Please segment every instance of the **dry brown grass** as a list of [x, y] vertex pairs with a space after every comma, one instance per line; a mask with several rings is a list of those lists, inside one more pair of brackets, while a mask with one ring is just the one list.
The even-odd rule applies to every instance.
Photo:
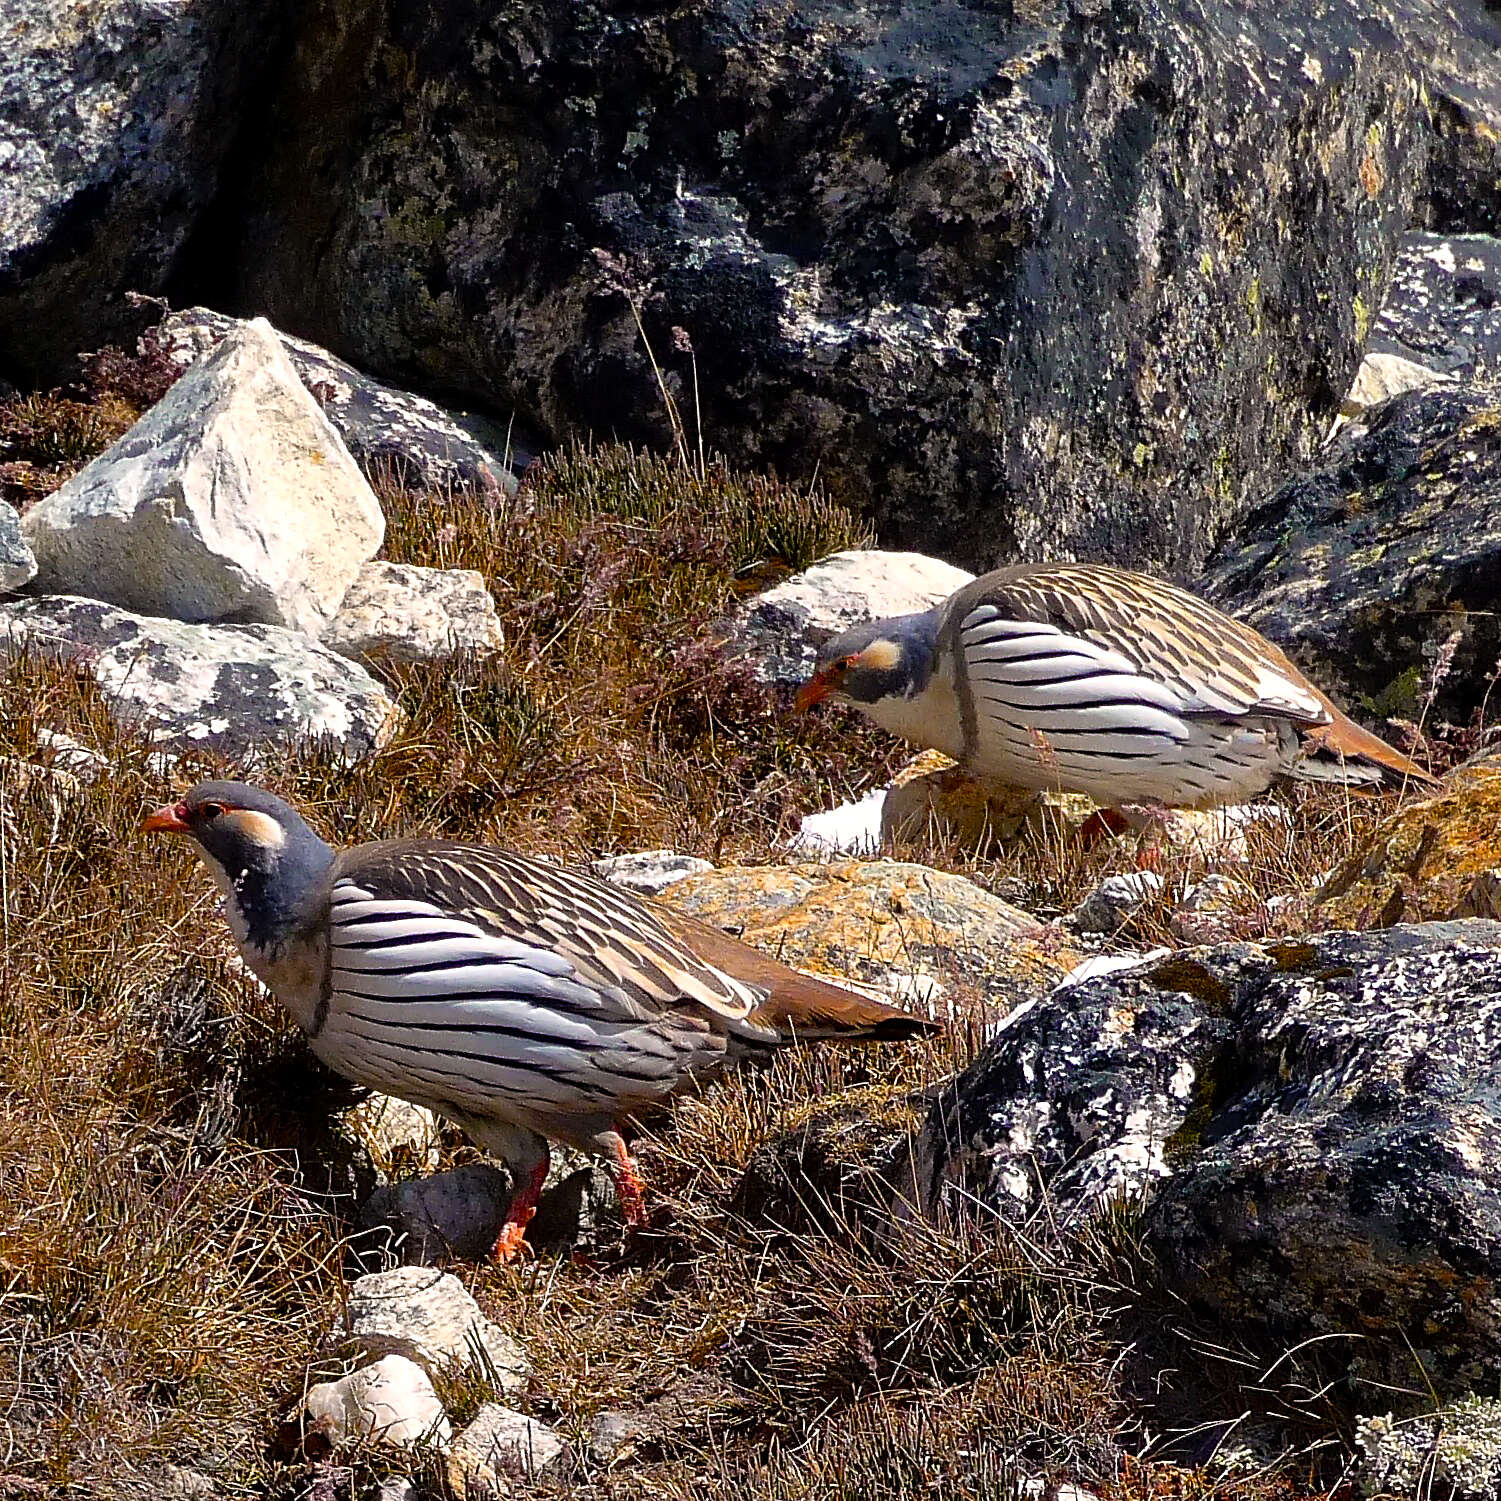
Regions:
[[[185, 849], [138, 838], [140, 812], [196, 774], [235, 770], [209, 760], [161, 786], [143, 745], [118, 732], [88, 685], [66, 670], [20, 661], [0, 676], [0, 756], [38, 762], [37, 730], [62, 729], [109, 756], [109, 774], [55, 802], [44, 779], [9, 768], [0, 789], [0, 1494], [160, 1495], [166, 1462], [212, 1469], [220, 1495], [367, 1496], [378, 1464], [310, 1459], [283, 1446], [276, 1421], [326, 1359], [354, 1205], [369, 1185], [367, 1167], [326, 1126], [347, 1093], [312, 1061], [276, 1008], [238, 977], [208, 887]], [[527, 1408], [581, 1440], [571, 1493], [602, 1497], [1009, 1497], [1019, 1463], [1038, 1476], [1081, 1476], [1122, 1497], [1210, 1495], [1198, 1473], [1127, 1461], [1115, 1446], [1127, 1422], [1116, 1311], [1134, 1296], [1108, 1241], [1063, 1261], [974, 1228], [873, 1230], [861, 1206], [829, 1205], [794, 1232], [740, 1213], [736, 1190], [753, 1153], [824, 1105], [871, 1104], [895, 1126], [920, 1114], [922, 1095], [972, 1056], [962, 1029], [940, 1042], [867, 1052], [794, 1055], [681, 1102], [640, 1148], [658, 1203], [653, 1231], [627, 1245], [606, 1243], [592, 1263], [455, 1268], [538, 1362]], [[725, 859], [765, 859], [798, 816], [879, 782], [901, 752], [844, 714], [800, 718], [711, 646], [712, 627], [748, 575], [794, 566], [859, 537], [849, 518], [804, 494], [709, 467], [701, 478], [618, 449], [545, 464], [513, 502], [387, 492], [390, 558], [483, 570], [499, 598], [509, 641], [499, 658], [391, 673], [406, 723], [386, 750], [353, 770], [309, 749], [271, 780], [339, 842], [422, 830], [502, 841], [575, 860], [605, 850], [669, 845]], [[1133, 862], [1126, 847], [1086, 848], [1060, 834], [996, 862], [939, 857], [1008, 893], [1065, 908], [1105, 870]], [[1266, 892], [1306, 890], [1310, 873], [1334, 862], [1370, 809], [1304, 801], [1254, 849], [1250, 879]], [[679, 1390], [688, 1376], [718, 1383], [715, 1409], [612, 1469], [590, 1460], [581, 1441], [596, 1413]], [[1216, 1496], [1290, 1494], [1286, 1476], [1219, 1486]], [[1147, 913], [1143, 936], [1167, 932], [1164, 915]]]

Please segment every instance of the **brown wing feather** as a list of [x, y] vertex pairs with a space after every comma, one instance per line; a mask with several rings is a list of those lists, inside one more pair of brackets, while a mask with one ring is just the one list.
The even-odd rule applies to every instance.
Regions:
[[383, 896], [428, 902], [501, 936], [557, 951], [593, 986], [618, 988], [643, 1015], [698, 1006], [719, 1024], [758, 1026], [749, 1017], [765, 998], [759, 988], [726, 976], [694, 954], [663, 923], [658, 912], [630, 894], [588, 875], [492, 847], [431, 840], [400, 840], [362, 845], [339, 857], [334, 879], [349, 879]]
[[1379, 738], [1354, 722], [1315, 688], [1315, 691], [1331, 712], [1331, 723], [1307, 729], [1302, 738], [1305, 754], [1326, 754], [1337, 760], [1356, 761], [1374, 766], [1379, 770], [1386, 785], [1395, 787], [1410, 784], [1423, 791], [1433, 791], [1441, 786], [1440, 780]]
[[1308, 724], [1323, 723], [1322, 697], [1283, 653], [1255, 631], [1184, 590], [1156, 578], [1101, 564], [1038, 564], [996, 570], [962, 591], [1005, 607], [1018, 618], [1035, 619], [1090, 638], [1132, 662], [1138, 670], [1226, 712], [1271, 714]]
[[686, 947], [717, 969], [767, 993], [767, 999], [751, 1014], [751, 1020], [802, 1040], [899, 1040], [943, 1030], [940, 1024], [803, 973], [699, 919], [661, 905], [656, 908], [664, 923]]

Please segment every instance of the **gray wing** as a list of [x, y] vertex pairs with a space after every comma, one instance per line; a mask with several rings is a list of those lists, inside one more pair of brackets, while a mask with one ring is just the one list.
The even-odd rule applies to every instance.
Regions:
[[534, 1111], [601, 1109], [669, 1094], [685, 1074], [722, 1048], [727, 1032], [764, 1032], [746, 1019], [765, 993], [734, 981], [693, 957], [643, 905], [594, 879], [486, 847], [405, 841], [360, 847], [337, 861], [330, 889], [330, 1026], [324, 1042], [333, 1064], [396, 1094], [448, 1101], [482, 1116], [507, 1097]]

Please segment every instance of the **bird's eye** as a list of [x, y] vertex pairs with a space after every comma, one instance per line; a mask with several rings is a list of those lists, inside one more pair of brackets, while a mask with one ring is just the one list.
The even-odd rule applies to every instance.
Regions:
[[854, 654], [843, 659], [837, 664], [840, 671], [845, 672], [850, 670], [855, 667], [858, 659]]
[[206, 802], [199, 805], [199, 818], [205, 822], [211, 822], [221, 816], [225, 811], [224, 805], [215, 802]]

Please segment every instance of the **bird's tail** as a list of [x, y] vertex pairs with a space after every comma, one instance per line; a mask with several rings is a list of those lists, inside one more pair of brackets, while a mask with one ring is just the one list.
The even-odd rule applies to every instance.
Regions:
[[772, 1028], [789, 1041], [896, 1041], [941, 1031], [943, 1024], [800, 972], [709, 924], [660, 904], [657, 909], [663, 921], [697, 956], [735, 979], [766, 992], [766, 1000], [746, 1019], [753, 1025]]
[[1410, 787], [1424, 793], [1437, 790], [1440, 781], [1378, 737], [1362, 728], [1320, 694], [1333, 719], [1330, 723], [1305, 730], [1302, 737], [1302, 757], [1289, 774], [1296, 780], [1331, 782], [1352, 786]]

